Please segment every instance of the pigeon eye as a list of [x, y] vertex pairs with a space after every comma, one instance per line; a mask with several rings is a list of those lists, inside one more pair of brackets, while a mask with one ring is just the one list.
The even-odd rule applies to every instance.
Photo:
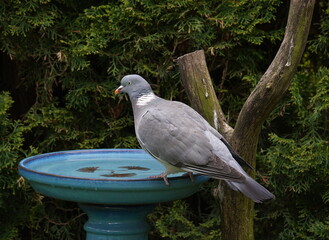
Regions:
[[131, 85], [131, 81], [128, 81], [128, 85]]

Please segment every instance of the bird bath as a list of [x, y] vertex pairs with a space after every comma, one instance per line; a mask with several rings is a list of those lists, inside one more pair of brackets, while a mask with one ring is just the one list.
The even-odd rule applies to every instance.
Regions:
[[146, 240], [150, 227], [145, 216], [151, 212], [156, 203], [175, 200], [187, 197], [198, 191], [202, 183], [209, 179], [201, 175], [195, 175], [193, 183], [188, 176], [181, 173], [168, 176], [169, 186], [165, 185], [163, 179], [150, 179], [149, 176], [157, 175], [164, 171], [164, 167], [159, 162], [142, 150], [134, 149], [93, 149], [89, 150], [80, 150], [56, 152], [32, 156], [21, 161], [19, 165], [19, 171], [22, 176], [27, 179], [36, 191], [46, 196], [64, 200], [77, 202], [82, 210], [88, 215], [88, 220], [83, 227], [87, 233], [86, 240]]

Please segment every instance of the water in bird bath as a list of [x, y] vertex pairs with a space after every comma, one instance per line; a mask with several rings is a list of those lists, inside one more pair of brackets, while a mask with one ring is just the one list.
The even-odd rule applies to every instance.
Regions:
[[137, 175], [139, 171], [149, 171], [150, 169], [151, 168], [136, 166], [117, 166], [115, 170], [112, 166], [112, 169], [103, 169], [97, 166], [98, 167], [85, 167], [77, 169], [77, 171], [81, 172], [90, 173], [96, 173], [96, 176], [98, 173], [101, 177], [116, 178], [132, 177]]

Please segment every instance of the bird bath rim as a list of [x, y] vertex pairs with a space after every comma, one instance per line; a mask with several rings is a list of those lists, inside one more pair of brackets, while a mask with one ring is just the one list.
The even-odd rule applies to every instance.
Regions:
[[[144, 153], [148, 155], [143, 149], [81, 149], [77, 150], [69, 150], [52, 152], [35, 155], [24, 159], [20, 162], [18, 168], [30, 172], [41, 175], [61, 178], [70, 179], [100, 181], [118, 182], [137, 181], [164, 181], [160, 178], [128, 178], [130, 179], [116, 178], [111, 179], [109, 178], [104, 178], [78, 177], [68, 176], [57, 174], [49, 173], [38, 171], [32, 169], [27, 167], [30, 162], [36, 160], [40, 158], [44, 158], [49, 156], [53, 156], [65, 154], [67, 155], [92, 153], [93, 154], [105, 152], [103, 153], [131, 153], [144, 154]], [[181, 173], [169, 175], [170, 180], [178, 179], [183, 178], [187, 178]], [[195, 176], [200, 175], [201, 174], [195, 174]], [[152, 157], [149, 155], [149, 158], [154, 158]], [[156, 158], [152, 160], [157, 161]]]
[[[168, 187], [161, 178], [157, 179], [142, 177], [148, 174], [155, 175], [159, 174], [165, 169], [162, 165], [150, 155], [143, 150], [139, 149], [90, 149], [88, 150], [75, 150], [47, 153], [29, 157], [21, 161], [18, 168], [21, 175], [28, 180], [34, 189], [38, 192], [46, 196], [74, 202], [96, 204], [128, 205], [145, 204], [152, 204], [160, 202], [165, 202], [187, 197], [198, 191], [202, 183], [206, 182], [210, 178], [200, 175], [194, 175], [194, 182], [191, 182], [190, 178], [183, 173], [167, 176], [170, 184]], [[99, 178], [102, 176], [95, 172], [96, 178], [71, 176], [63, 174], [59, 174], [60, 171], [70, 174], [73, 172], [79, 176], [88, 176], [88, 173], [78, 173], [76, 168], [86, 163], [99, 163], [96, 161], [101, 161], [100, 166], [100, 171], [111, 165], [111, 157], [114, 165], [121, 160], [130, 166], [135, 164], [139, 166], [150, 166], [149, 172], [137, 174], [134, 178]], [[45, 169], [51, 172], [39, 171]], [[90, 156], [94, 156], [93, 160], [90, 160]]]

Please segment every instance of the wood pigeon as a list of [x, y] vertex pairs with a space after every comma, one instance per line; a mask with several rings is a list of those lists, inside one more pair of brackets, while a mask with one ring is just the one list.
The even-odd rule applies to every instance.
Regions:
[[248, 175], [241, 166], [246, 166], [250, 167], [232, 148], [220, 133], [219, 133], [198, 113], [193, 109], [184, 103], [162, 99], [154, 94], [149, 84], [145, 79], [138, 75], [127, 75], [121, 81], [121, 86], [115, 90], [115, 94], [122, 92], [128, 94], [132, 104], [136, 136], [142, 148], [165, 166], [165, 171], [159, 175], [154, 177], [162, 177], [167, 185], [169, 185], [166, 175], [174, 173], [181, 172], [197, 173], [208, 176], [212, 178], [224, 180], [234, 190], [239, 191], [256, 202], [261, 202], [265, 200], [274, 199], [274, 195]]

